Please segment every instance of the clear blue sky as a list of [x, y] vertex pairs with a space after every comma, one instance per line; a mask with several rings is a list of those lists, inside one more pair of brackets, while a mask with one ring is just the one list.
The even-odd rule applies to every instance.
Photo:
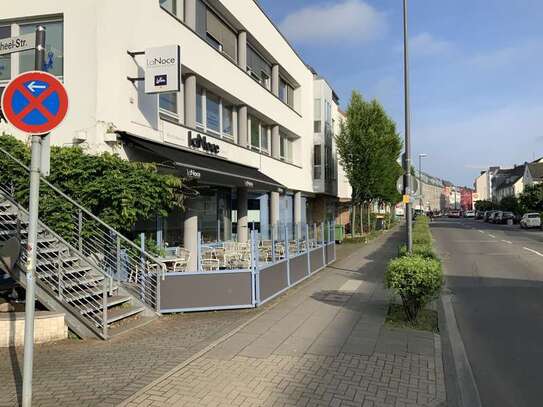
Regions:
[[[481, 169], [493, 165], [511, 166], [543, 155], [543, 1], [539, 0], [410, 0], [411, 75], [413, 155], [425, 152], [430, 156], [424, 160], [423, 170], [461, 185], [471, 185]], [[399, 131], [403, 135], [402, 18], [402, 0], [258, 0], [264, 9], [290, 40], [306, 62], [328, 79], [340, 96], [343, 108], [347, 104], [352, 90], [357, 89], [367, 98], [377, 98], [397, 123]]]

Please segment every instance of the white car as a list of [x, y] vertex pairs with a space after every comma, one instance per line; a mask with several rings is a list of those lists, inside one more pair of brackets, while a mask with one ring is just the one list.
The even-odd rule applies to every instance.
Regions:
[[522, 217], [520, 221], [520, 227], [523, 228], [537, 228], [541, 227], [541, 217], [539, 213], [527, 213], [522, 216]]
[[464, 212], [464, 217], [467, 218], [474, 218], [475, 216], [475, 211], [471, 210], [468, 210]]

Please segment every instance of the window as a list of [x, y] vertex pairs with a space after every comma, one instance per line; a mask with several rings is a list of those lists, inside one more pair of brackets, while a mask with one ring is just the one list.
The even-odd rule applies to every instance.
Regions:
[[258, 82], [263, 86], [269, 90], [271, 89], [271, 64], [266, 61], [258, 52], [254, 50], [251, 46], [247, 45], [247, 70], [250, 75]]
[[[38, 23], [43, 25], [46, 29], [46, 41], [45, 60], [43, 70], [57, 76], [63, 76], [63, 23], [60, 21], [55, 21], [51, 22], [36, 22], [20, 25], [20, 35], [33, 33]], [[34, 56], [35, 54], [33, 50], [29, 50], [18, 53], [19, 55], [20, 73], [32, 70], [34, 70]]]
[[196, 126], [199, 130], [216, 134], [226, 138], [233, 139], [234, 134], [233, 129], [233, 118], [234, 106], [230, 103], [212, 92], [200, 86], [197, 86], [196, 99]]
[[321, 149], [321, 145], [314, 145], [314, 157], [313, 163], [314, 161], [314, 167], [313, 176], [315, 180], [321, 179], [322, 175], [322, 164]]
[[292, 162], [292, 140], [288, 138], [288, 136], [284, 134], [280, 133], [280, 156], [281, 160], [289, 162]]
[[279, 97], [283, 102], [292, 107], [293, 107], [294, 103], [294, 91], [293, 87], [281, 78], [280, 80], [279, 93]]
[[319, 134], [322, 130], [321, 121], [321, 112], [322, 108], [321, 99], [317, 97], [314, 101], [314, 132]]
[[267, 154], [269, 151], [269, 139], [270, 141], [269, 133], [270, 129], [266, 126], [261, 123], [258, 119], [253, 116], [249, 116], [248, 120], [250, 122], [249, 126], [250, 132], [250, 146], [252, 150], [259, 151]]
[[[11, 57], [8, 53], [8, 55], [4, 55], [0, 56], [0, 81], [10, 80], [11, 76]], [[11, 28], [8, 24], [8, 26], [0, 26], [0, 39], [9, 38], [11, 35]]]
[[177, 15], [177, 0], [159, 0], [160, 7], [161, 7], [166, 10], [170, 13], [174, 15]]
[[207, 129], [215, 132], [220, 133], [220, 101], [219, 97], [210, 92], [206, 92], [206, 123]]
[[173, 118], [177, 120], [179, 119], [178, 112], [178, 103], [177, 99], [178, 93], [164, 93], [159, 95], [159, 107], [160, 113], [166, 116]]
[[323, 123], [319, 120], [315, 120], [314, 123], [314, 132], [316, 133], [320, 133], [321, 131], [321, 123]]
[[237, 62], [237, 34], [220, 18], [200, 0], [196, 0], [196, 25], [195, 29], [197, 34], [204, 39], [217, 50], [223, 53], [231, 59]]

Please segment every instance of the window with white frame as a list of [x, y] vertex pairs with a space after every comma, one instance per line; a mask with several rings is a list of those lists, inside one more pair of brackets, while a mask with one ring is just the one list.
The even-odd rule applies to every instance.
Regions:
[[249, 45], [247, 45], [247, 71], [253, 79], [254, 79], [267, 89], [271, 91], [271, 64], [263, 57], [252, 47]]
[[[63, 23], [62, 19], [54, 18], [42, 18], [34, 20], [26, 20], [20, 22], [16, 20], [0, 22], [0, 39], [8, 38], [14, 36], [31, 33], [35, 31], [37, 25], [42, 25], [47, 29], [46, 42], [45, 61], [42, 69], [58, 77], [62, 80], [63, 74]], [[1, 96], [7, 83], [14, 77], [21, 73], [35, 69], [34, 63], [35, 53], [32, 49], [27, 51], [0, 56], [0, 96]]]
[[178, 97], [178, 93], [161, 93], [159, 96], [159, 109], [161, 116], [172, 119], [177, 121], [179, 120]]
[[291, 107], [294, 107], [294, 89], [287, 81], [282, 78], [280, 78], [279, 89], [279, 98], [285, 103]]
[[292, 162], [293, 160], [293, 152], [292, 154], [293, 146], [293, 140], [287, 136], [287, 135], [280, 132], [280, 156], [281, 160], [288, 162]]
[[322, 114], [321, 115], [322, 108], [321, 99], [317, 97], [314, 101], [314, 132], [319, 134], [322, 130], [322, 122], [321, 118]]
[[223, 98], [200, 86], [197, 86], [196, 99], [196, 125], [199, 130], [230, 139], [234, 139], [233, 124], [233, 118], [234, 106]]
[[218, 15], [215, 11], [210, 9], [202, 0], [196, 0], [196, 33], [216, 49], [234, 61], [237, 61], [237, 33], [227, 24], [223, 18]]
[[321, 179], [322, 175], [322, 149], [320, 144], [315, 144], [314, 146], [313, 159], [313, 177], [316, 181], [317, 180]]
[[178, 0], [159, 0], [160, 7], [161, 7], [170, 13], [176, 16], [179, 14], [177, 13], [182, 11], [178, 9]]
[[264, 125], [261, 121], [253, 116], [248, 116], [248, 127], [250, 131], [250, 146], [252, 150], [261, 152], [269, 155], [270, 130], [271, 131], [269, 127]]

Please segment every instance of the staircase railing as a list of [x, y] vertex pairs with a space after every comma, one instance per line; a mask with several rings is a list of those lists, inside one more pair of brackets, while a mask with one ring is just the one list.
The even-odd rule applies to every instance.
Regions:
[[[160, 281], [165, 278], [166, 267], [162, 262], [131, 241], [49, 182], [44, 177], [40, 177], [40, 190], [46, 192], [44, 199], [52, 199], [55, 203], [55, 209], [47, 213], [41, 208], [40, 217], [48, 226], [85, 256], [90, 261], [142, 302], [158, 312], [160, 308]], [[13, 197], [24, 197], [28, 188], [28, 182], [21, 182], [21, 179], [11, 179]], [[27, 166], [4, 149], [0, 148], [0, 153], [17, 164], [29, 174], [30, 170]]]

